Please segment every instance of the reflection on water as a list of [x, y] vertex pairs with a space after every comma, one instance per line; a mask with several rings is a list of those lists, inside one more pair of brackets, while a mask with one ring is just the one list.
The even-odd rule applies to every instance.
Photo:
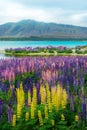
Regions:
[[14, 57], [7, 56], [4, 54], [0, 54], [0, 59], [7, 59], [12, 58]]

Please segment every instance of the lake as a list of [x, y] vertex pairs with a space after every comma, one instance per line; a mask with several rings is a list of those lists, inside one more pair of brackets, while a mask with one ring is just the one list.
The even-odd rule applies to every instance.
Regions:
[[7, 59], [12, 58], [14, 57], [6, 56], [6, 55], [1, 53], [0, 55], [0, 59]]
[[[22, 47], [20, 48], [27, 47], [34, 47], [32, 48], [39, 46], [43, 47], [50, 46], [56, 46], [54, 47], [59, 46], [74, 47], [78, 46], [81, 45], [79, 46], [87, 45], [87, 41], [0, 41], [0, 50], [3, 50], [7, 48], [15, 48]], [[0, 54], [0, 59], [4, 59], [11, 58], [4, 55], [4, 54]]]
[[48, 46], [60, 46], [73, 47], [81, 45], [82, 46], [83, 45], [87, 45], [87, 41], [0, 41], [0, 50], [3, 50], [7, 48], [15, 48], [22, 47], [20, 48], [25, 47], [35, 47], [39, 46], [43, 47]]

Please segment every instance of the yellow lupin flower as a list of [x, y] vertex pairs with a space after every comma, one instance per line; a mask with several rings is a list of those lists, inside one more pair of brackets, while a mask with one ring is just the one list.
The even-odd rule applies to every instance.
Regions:
[[82, 95], [84, 95], [85, 91], [83, 86], [82, 89]]
[[51, 112], [53, 107], [58, 111], [60, 107], [65, 108], [66, 108], [67, 100], [67, 94], [65, 90], [63, 90], [63, 89], [58, 83], [58, 87], [56, 88], [57, 87], [52, 87], [51, 90], [52, 91], [50, 91], [48, 83], [46, 83], [46, 93], [48, 108], [49, 108], [49, 112]]
[[42, 117], [41, 110], [38, 110], [38, 113], [39, 123], [41, 127], [43, 125], [43, 121]]
[[26, 112], [25, 115], [25, 121], [28, 121], [29, 119], [29, 112]]
[[63, 91], [61, 86], [59, 85], [58, 84], [57, 91], [57, 106], [58, 108], [61, 104], [62, 96], [62, 91]]
[[35, 109], [37, 102], [37, 90], [35, 86], [33, 88], [33, 94], [32, 101]]
[[16, 115], [14, 113], [12, 121], [12, 126], [15, 126], [16, 124]]
[[22, 84], [20, 86], [20, 103], [23, 108], [24, 106], [25, 100], [24, 96], [24, 92]]
[[21, 116], [21, 112], [22, 110], [20, 104], [17, 104], [17, 118], [20, 118]]
[[75, 117], [75, 121], [78, 122], [79, 118], [77, 114]]
[[61, 118], [61, 120], [64, 121], [65, 119], [65, 117], [62, 113]]
[[55, 101], [56, 89], [57, 88], [53, 87], [52, 86], [51, 91], [52, 103], [53, 107], [55, 105]]
[[51, 122], [52, 122], [52, 126], [56, 125], [55, 124], [55, 120], [52, 119]]
[[35, 108], [34, 110], [34, 105], [32, 101], [31, 106], [31, 119], [34, 119], [34, 112]]
[[67, 94], [65, 90], [63, 90], [62, 101], [61, 102], [62, 108], [66, 108], [67, 100]]
[[31, 103], [31, 94], [29, 89], [28, 94], [28, 104], [30, 107]]
[[46, 91], [43, 85], [41, 85], [40, 88], [40, 92], [41, 100], [41, 104], [43, 104], [47, 101], [45, 101], [46, 97]]
[[53, 89], [52, 96], [52, 103], [56, 110], [58, 111], [59, 108], [61, 104], [62, 96], [62, 88], [59, 84], [57, 88], [53, 88], [52, 91]]
[[48, 104], [49, 112], [52, 112], [52, 103], [50, 101]]
[[51, 101], [51, 92], [50, 92], [48, 83], [46, 83], [46, 91], [47, 103], [48, 105]]
[[55, 95], [53, 99], [54, 102], [52, 104], [54, 105], [52, 106], [56, 108], [57, 106], [57, 93], [55, 93]]
[[25, 95], [22, 84], [21, 82], [20, 86], [21, 87], [16, 89], [17, 95], [17, 117], [20, 118], [21, 116], [22, 108], [24, 107], [25, 101]]
[[46, 83], [46, 91], [50, 90], [49, 89], [49, 85], [47, 81]]
[[46, 105], [45, 104], [44, 112], [46, 120], [47, 118], [48, 120], [48, 109]]

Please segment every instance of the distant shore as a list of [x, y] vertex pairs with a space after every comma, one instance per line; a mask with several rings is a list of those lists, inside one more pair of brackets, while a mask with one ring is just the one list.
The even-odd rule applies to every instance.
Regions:
[[3, 54], [8, 57], [8, 56], [13, 57], [18, 57], [31, 56], [43, 56], [41, 57], [48, 56], [46, 57], [51, 56], [87, 56], [87, 54], [81, 54], [73, 53], [69, 54], [63, 53], [56, 53], [58, 54], [54, 53], [42, 53], [44, 52], [38, 53], [33, 53], [25, 54], [21, 53], [15, 54], [14, 55], [10, 53], [5, 53], [5, 51], [4, 50], [0, 50], [0, 54]]
[[61, 53], [54, 55], [56, 54], [52, 54], [40, 53], [35, 54], [37, 53], [32, 53], [30, 54], [25, 54], [27, 55], [21, 54], [17, 54], [13, 55], [9, 54], [5, 54], [5, 55], [10, 56], [18, 57], [31, 56], [87, 56], [87, 54], [63, 54], [65, 53], [61, 54]]
[[77, 37], [79, 38], [71, 37], [36, 37], [32, 36], [30, 37], [0, 37], [0, 41], [61, 41], [59, 40], [64, 41], [87, 41], [87, 38], [83, 38]]

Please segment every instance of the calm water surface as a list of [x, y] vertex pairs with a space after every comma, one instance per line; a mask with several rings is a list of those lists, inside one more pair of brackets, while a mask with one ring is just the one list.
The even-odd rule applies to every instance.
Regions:
[[14, 57], [7, 56], [4, 54], [0, 54], [0, 59], [7, 59], [12, 58]]
[[43, 47], [48, 46], [60, 46], [73, 47], [81, 45], [82, 46], [83, 45], [87, 45], [87, 41], [0, 41], [0, 50], [3, 50], [7, 48], [11, 48], [24, 47], [30, 47], [28, 46], [32, 47], [36, 47], [39, 46]]

